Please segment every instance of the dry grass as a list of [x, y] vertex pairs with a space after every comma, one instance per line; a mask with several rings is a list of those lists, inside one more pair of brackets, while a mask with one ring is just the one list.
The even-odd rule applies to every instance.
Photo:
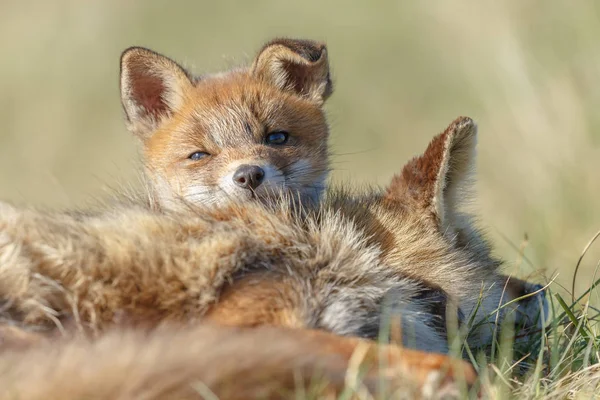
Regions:
[[[6, 0], [0, 5], [0, 92], [0, 121], [0, 192], [1, 198], [55, 206], [76, 204], [99, 195], [114, 182], [132, 180], [137, 163], [134, 142], [122, 125], [118, 91], [118, 57], [125, 46], [144, 45], [168, 54], [198, 71], [213, 71], [246, 61], [263, 41], [277, 35], [309, 37], [328, 41], [337, 87], [328, 108], [332, 122], [335, 153], [334, 179], [385, 183], [408, 158], [422, 151], [430, 138], [460, 114], [475, 118], [480, 128], [478, 200], [476, 206], [500, 254], [521, 277], [541, 270], [546, 279], [558, 274], [552, 288], [569, 300], [573, 271], [582, 248], [600, 226], [600, 54], [596, 40], [600, 35], [600, 8], [595, 0], [583, 0], [574, 5], [556, 0], [494, 2], [458, 0], [443, 3], [389, 1], [350, 3], [341, 0], [292, 2], [270, 1], [180, 1], [176, 2], [101, 0], [88, 1], [56, 0], [51, 2]], [[591, 285], [600, 255], [600, 245], [594, 245], [581, 262], [575, 293], [580, 296]], [[600, 307], [598, 290], [585, 297], [593, 307]], [[557, 386], [564, 376], [553, 375], [550, 386]]]

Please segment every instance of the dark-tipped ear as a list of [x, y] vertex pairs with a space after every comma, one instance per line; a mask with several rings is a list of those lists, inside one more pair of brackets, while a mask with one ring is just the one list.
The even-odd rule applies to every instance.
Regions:
[[120, 84], [122, 104], [127, 118], [129, 130], [143, 139], [149, 137], [162, 121], [170, 117], [183, 103], [186, 91], [192, 86], [191, 79], [188, 73], [174, 61], [150, 50], [138, 47], [133, 47], [124, 51], [121, 57], [121, 71]]
[[256, 57], [251, 68], [251, 73], [255, 76], [266, 81], [282, 90], [291, 92], [308, 99], [320, 105], [332, 94], [332, 85], [326, 48], [325, 44], [308, 40], [284, 39], [276, 39], [266, 44]]
[[394, 177], [387, 191], [387, 197], [393, 199], [414, 201], [421, 208], [427, 211], [434, 219], [440, 230], [445, 234], [452, 234], [457, 230], [463, 228], [462, 215], [460, 211], [462, 204], [468, 200], [472, 185], [472, 176], [475, 167], [477, 130], [476, 125], [472, 119], [465, 117], [459, 117], [441, 134], [434, 138], [422, 156], [413, 159], [405, 165], [400, 175]]

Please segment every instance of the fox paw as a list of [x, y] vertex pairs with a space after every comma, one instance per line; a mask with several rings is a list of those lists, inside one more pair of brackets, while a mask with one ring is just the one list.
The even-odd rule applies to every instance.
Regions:
[[461, 393], [461, 389], [470, 390], [475, 384], [477, 380], [477, 374], [471, 365], [463, 360], [452, 358], [443, 354], [429, 353], [406, 349], [401, 349], [395, 352], [390, 359], [391, 364], [387, 369], [386, 374], [394, 381], [408, 377], [419, 389], [420, 397], [428, 399], [462, 398], [465, 394]]

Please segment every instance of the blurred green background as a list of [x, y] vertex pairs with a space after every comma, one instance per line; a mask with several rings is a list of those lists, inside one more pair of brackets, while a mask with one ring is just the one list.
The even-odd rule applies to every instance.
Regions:
[[[108, 186], [134, 179], [138, 163], [135, 142], [123, 127], [118, 88], [118, 63], [121, 50], [132, 45], [144, 45], [174, 58], [196, 72], [215, 71], [248, 62], [264, 41], [279, 35], [319, 39], [327, 41], [337, 90], [327, 106], [333, 133], [335, 180], [384, 183], [411, 157], [423, 151], [429, 140], [457, 116], [468, 115], [479, 123], [478, 196], [474, 206], [509, 271], [518, 269], [523, 277], [540, 268], [547, 278], [559, 273], [557, 282], [570, 287], [573, 269], [584, 245], [600, 227], [600, 2], [589, 0], [573, 3], [555, 0], [417, 2], [401, 1], [226, 1], [56, 0], [50, 1], [0, 1], [0, 198], [50, 206], [72, 206], [105, 194]], [[590, 286], [600, 255], [600, 243], [584, 258], [577, 286], [579, 291]]]

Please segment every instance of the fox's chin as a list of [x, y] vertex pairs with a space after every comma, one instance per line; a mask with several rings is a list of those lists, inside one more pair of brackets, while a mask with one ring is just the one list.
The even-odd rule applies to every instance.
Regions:
[[243, 204], [244, 203], [256, 203], [265, 205], [269, 207], [288, 206], [308, 206], [317, 204], [320, 199], [321, 192], [317, 193], [313, 190], [307, 191], [296, 190], [283, 187], [279, 188], [267, 188], [263, 190], [250, 191], [250, 190], [241, 191], [237, 193], [233, 193], [229, 196], [218, 203], [225, 205], [233, 203]]
[[318, 191], [313, 189], [307, 190], [298, 190], [287, 188], [275, 193], [273, 191], [260, 193], [261, 192], [254, 193], [254, 197], [249, 201], [257, 201], [270, 206], [281, 205], [287, 205], [307, 207], [317, 205], [320, 201], [323, 190]]
[[[257, 203], [269, 206], [286, 205], [296, 205], [307, 206], [317, 204], [320, 200], [323, 190], [317, 190], [313, 188], [292, 188], [284, 186], [266, 186], [252, 190], [236, 188], [234, 190], [221, 188], [220, 192], [212, 193], [206, 191], [200, 195], [195, 191], [187, 194], [180, 199], [186, 204], [190, 205], [215, 207], [228, 206], [232, 204]], [[173, 206], [167, 208], [178, 208]]]

